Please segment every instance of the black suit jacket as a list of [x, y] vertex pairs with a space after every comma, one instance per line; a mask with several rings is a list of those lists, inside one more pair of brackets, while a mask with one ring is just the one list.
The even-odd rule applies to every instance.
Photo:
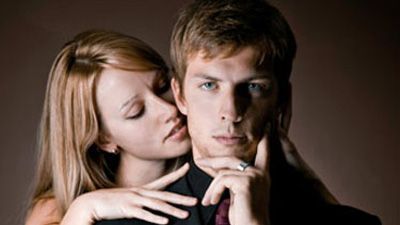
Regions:
[[[283, 161], [275, 160], [271, 167], [271, 187], [270, 216], [272, 225], [337, 225], [341, 224], [364, 225], [377, 225], [381, 224], [377, 217], [356, 209], [346, 206], [328, 204], [317, 195], [311, 191], [309, 187], [303, 181], [304, 179], [298, 177], [295, 171], [289, 167], [282, 165]], [[195, 196], [200, 202], [203, 197], [208, 187], [212, 180], [212, 178], [198, 168], [190, 157], [190, 169], [186, 175], [165, 189], [168, 191], [185, 195]], [[200, 203], [193, 207], [179, 207], [189, 212], [190, 216], [184, 220], [177, 219], [166, 215], [170, 220], [169, 224], [174, 225], [214, 225], [215, 217], [215, 213], [218, 206], [212, 206], [204, 207]], [[153, 224], [137, 219], [119, 219], [117, 220], [108, 220], [98, 221], [95, 225], [146, 225]]]
[[[183, 177], [168, 187], [167, 186], [166, 191], [177, 193], [184, 195], [196, 197], [200, 202], [212, 180], [212, 178], [205, 173], [196, 166], [192, 160], [190, 160], [190, 168], [187, 174]], [[193, 207], [187, 207], [177, 206], [189, 212], [190, 216], [184, 220], [177, 219], [173, 217], [166, 215], [160, 214], [169, 218], [169, 224], [180, 225], [203, 225], [214, 224], [215, 217], [216, 205], [212, 206], [205, 207], [198, 203], [198, 205]], [[142, 220], [134, 219], [119, 219], [117, 220], [105, 220], [97, 222], [96, 225], [148, 225], [153, 224]]]

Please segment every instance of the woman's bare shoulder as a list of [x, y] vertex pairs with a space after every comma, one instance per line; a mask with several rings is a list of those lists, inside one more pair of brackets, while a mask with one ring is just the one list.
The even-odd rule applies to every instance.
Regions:
[[26, 221], [25, 225], [54, 225], [59, 224], [62, 218], [58, 209], [56, 200], [53, 198], [48, 198], [37, 201], [32, 208], [29, 212]]

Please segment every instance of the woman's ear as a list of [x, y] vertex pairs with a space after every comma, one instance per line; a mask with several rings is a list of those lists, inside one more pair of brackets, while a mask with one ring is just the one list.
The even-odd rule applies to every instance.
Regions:
[[179, 110], [182, 114], [187, 115], [187, 111], [186, 102], [182, 91], [183, 91], [177, 79], [176, 78], [172, 78], [171, 81], [171, 85], [172, 89], [176, 104]]
[[118, 145], [112, 141], [110, 137], [108, 135], [101, 132], [100, 132], [98, 137], [95, 143], [100, 149], [109, 153], [116, 154], [119, 152], [118, 147]]

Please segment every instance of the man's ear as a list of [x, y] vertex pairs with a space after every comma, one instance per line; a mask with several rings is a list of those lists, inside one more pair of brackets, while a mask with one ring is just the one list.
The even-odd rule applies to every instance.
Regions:
[[172, 89], [176, 104], [179, 110], [182, 114], [187, 115], [187, 106], [186, 101], [183, 94], [181, 87], [177, 79], [176, 78], [172, 78], [171, 81], [171, 85]]
[[101, 131], [95, 143], [100, 149], [109, 153], [113, 153], [113, 154], [117, 153], [118, 149], [118, 145], [112, 141], [110, 137], [102, 132]]

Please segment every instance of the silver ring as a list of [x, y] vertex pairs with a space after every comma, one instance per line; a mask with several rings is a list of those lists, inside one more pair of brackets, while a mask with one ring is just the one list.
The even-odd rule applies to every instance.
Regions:
[[250, 163], [248, 163], [243, 161], [241, 162], [240, 163], [237, 167], [238, 170], [242, 172], [245, 171], [246, 168], [250, 166]]

